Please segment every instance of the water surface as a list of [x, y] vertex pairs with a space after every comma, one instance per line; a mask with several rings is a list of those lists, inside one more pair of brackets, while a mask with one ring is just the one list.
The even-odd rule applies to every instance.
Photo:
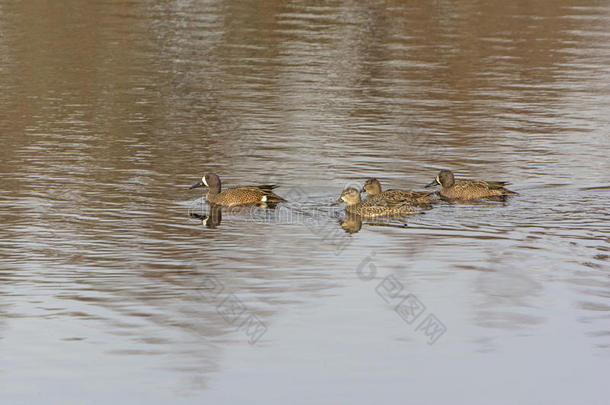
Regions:
[[[473, 403], [606, 403], [610, 344], [610, 213], [609, 208], [610, 6], [599, 1], [477, 2], [227, 2], [20, 2], [10, 1], [0, 4], [0, 150], [1, 186], [0, 275], [0, 399], [5, 403], [128, 402], [289, 403], [454, 402]], [[440, 168], [452, 168], [459, 176], [509, 181], [519, 195], [504, 202], [440, 203], [427, 213], [382, 226], [368, 223], [342, 225], [340, 212], [329, 207], [344, 188], [377, 176], [387, 188], [420, 188], [432, 180]], [[225, 213], [216, 226], [205, 226], [189, 214], [207, 212], [200, 189], [187, 190], [206, 171], [218, 172], [224, 185], [276, 183], [278, 193], [292, 202], [276, 209]]]

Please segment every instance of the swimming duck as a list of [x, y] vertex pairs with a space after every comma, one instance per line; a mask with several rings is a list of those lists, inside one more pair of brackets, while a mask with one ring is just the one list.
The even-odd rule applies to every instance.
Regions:
[[272, 185], [248, 186], [233, 187], [221, 192], [221, 182], [219, 177], [214, 173], [206, 173], [199, 182], [192, 185], [190, 189], [201, 187], [208, 187], [209, 190], [206, 196], [206, 200], [211, 204], [215, 204], [226, 207], [231, 207], [243, 205], [257, 205], [276, 204], [285, 200], [271, 191], [278, 186]]
[[440, 172], [432, 182], [425, 186], [426, 188], [436, 185], [441, 185], [440, 195], [445, 198], [452, 199], [469, 200], [483, 198], [513, 195], [518, 194], [503, 187], [510, 183], [504, 182], [491, 182], [480, 180], [467, 180], [455, 179], [453, 173], [449, 170], [441, 170]]
[[360, 192], [354, 188], [348, 188], [343, 191], [337, 203], [344, 201], [347, 205], [345, 209], [347, 213], [360, 216], [366, 218], [397, 216], [404, 216], [410, 214], [419, 213], [419, 211], [406, 201], [390, 203], [391, 202], [373, 202], [361, 201]]
[[420, 192], [409, 190], [389, 189], [391, 190], [382, 191], [380, 183], [376, 178], [370, 178], [365, 183], [361, 191], [368, 193], [365, 202], [382, 202], [395, 203], [407, 201], [415, 205], [426, 205], [437, 201], [432, 197], [431, 193], [425, 192]]

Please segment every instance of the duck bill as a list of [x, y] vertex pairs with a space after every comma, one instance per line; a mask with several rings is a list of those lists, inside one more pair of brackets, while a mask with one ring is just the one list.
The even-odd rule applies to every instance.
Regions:
[[425, 188], [428, 188], [433, 186], [441, 184], [436, 180], [438, 179], [434, 179], [433, 181], [425, 186]]
[[205, 185], [200, 181], [196, 183], [189, 187], [189, 189], [193, 189], [195, 188], [202, 187]]
[[336, 206], [342, 203], [343, 201], [340, 197], [339, 199], [331, 203], [331, 206]]

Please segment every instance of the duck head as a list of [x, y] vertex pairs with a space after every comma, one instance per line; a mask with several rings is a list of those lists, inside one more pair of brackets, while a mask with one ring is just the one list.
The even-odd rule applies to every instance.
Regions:
[[220, 192], [221, 186], [221, 182], [218, 176], [214, 173], [205, 173], [201, 180], [189, 187], [192, 189], [202, 187], [208, 187], [211, 192]]

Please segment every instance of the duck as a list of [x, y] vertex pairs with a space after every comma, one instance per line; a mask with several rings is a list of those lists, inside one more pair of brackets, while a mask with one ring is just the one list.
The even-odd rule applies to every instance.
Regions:
[[343, 202], [347, 203], [345, 210], [348, 214], [357, 215], [364, 218], [391, 217], [392, 216], [404, 216], [421, 212], [408, 202], [404, 201], [389, 203], [391, 202], [373, 202], [361, 201], [360, 191], [355, 188], [351, 187], [344, 190], [339, 198], [336, 202], [336, 204]]
[[381, 185], [378, 179], [374, 178], [370, 178], [365, 183], [361, 191], [368, 193], [365, 202], [373, 202], [377, 203], [381, 202], [394, 203], [407, 201], [415, 205], [429, 205], [437, 200], [429, 192], [420, 192], [409, 190], [392, 189], [384, 191], [382, 191]]
[[441, 185], [440, 196], [448, 199], [469, 200], [493, 197], [501, 197], [519, 194], [505, 188], [509, 183], [501, 181], [467, 180], [461, 179], [456, 180], [451, 170], [441, 170], [432, 182], [426, 185], [426, 188], [437, 185]]
[[201, 187], [207, 187], [209, 191], [206, 196], [206, 199], [209, 204], [213, 204], [225, 207], [231, 207], [247, 205], [274, 205], [280, 202], [286, 201], [271, 190], [276, 189], [277, 185], [242, 186], [229, 188], [221, 192], [221, 181], [218, 175], [210, 172], [204, 174], [200, 181], [190, 186], [190, 189]]

